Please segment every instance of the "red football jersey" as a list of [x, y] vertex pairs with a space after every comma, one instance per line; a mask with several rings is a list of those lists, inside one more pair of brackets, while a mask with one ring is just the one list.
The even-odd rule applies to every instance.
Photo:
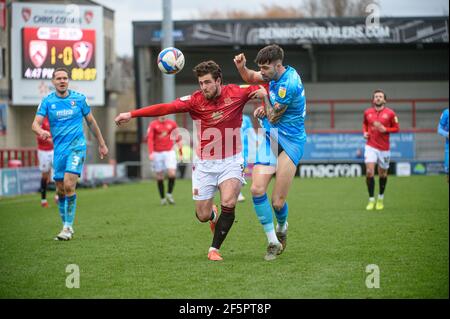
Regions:
[[[388, 151], [390, 148], [390, 144], [389, 139], [390, 133], [395, 133], [399, 131], [399, 126], [398, 119], [394, 111], [388, 107], [384, 107], [382, 110], [378, 111], [373, 106], [364, 112], [363, 129], [363, 133], [368, 132], [369, 136], [366, 144], [379, 150], [384, 151]], [[386, 128], [386, 132], [380, 132], [373, 123], [379, 122]]]
[[[37, 136], [37, 138], [38, 150], [42, 150], [47, 151], [53, 150], [54, 146], [53, 145], [53, 140], [50, 138], [46, 140], [44, 140], [39, 136]], [[43, 118], [42, 129], [46, 130], [46, 131], [50, 132], [50, 126], [49, 121], [47, 117]]]
[[242, 112], [245, 105], [249, 99], [248, 94], [259, 89], [258, 85], [242, 87], [232, 84], [221, 86], [221, 95], [211, 100], [206, 99], [200, 90], [196, 91], [191, 95], [179, 98], [170, 103], [164, 104], [158, 104], [139, 109], [131, 112], [132, 117], [145, 116], [160, 116], [175, 113], [189, 112], [192, 118], [195, 122], [199, 144], [196, 151], [198, 156], [203, 159], [222, 159], [233, 155], [241, 151], [241, 144], [240, 129], [242, 121]]
[[[159, 152], [168, 151], [173, 148], [174, 142], [171, 138], [171, 134], [177, 127], [177, 123], [170, 119], [166, 119], [163, 121], [158, 120], [150, 121], [147, 131], [147, 141], [149, 154], [153, 153], [154, 151]], [[176, 142], [179, 140], [179, 136], [174, 136]]]
[[243, 108], [249, 99], [248, 96], [251, 92], [259, 89], [259, 86], [250, 86], [243, 88], [237, 85], [231, 84], [221, 87], [221, 95], [211, 100], [206, 99], [201, 91], [196, 91], [190, 96], [183, 97], [172, 102], [175, 106], [189, 112], [192, 118], [195, 122], [199, 144], [196, 151], [198, 156], [202, 159], [222, 159], [237, 154], [242, 150], [240, 132], [242, 121]]

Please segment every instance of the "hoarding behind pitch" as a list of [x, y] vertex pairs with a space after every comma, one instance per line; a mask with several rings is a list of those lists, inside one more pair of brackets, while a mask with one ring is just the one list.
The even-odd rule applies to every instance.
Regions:
[[12, 87], [12, 101], [14, 105], [38, 105], [43, 97], [54, 89], [50, 79], [54, 69], [58, 67], [65, 67], [69, 70], [70, 88], [86, 95], [91, 105], [104, 105], [104, 71], [105, 67], [104, 56], [103, 11], [102, 6], [56, 5], [28, 3], [12, 3], [12, 12], [11, 42], [12, 52], [11, 67]]

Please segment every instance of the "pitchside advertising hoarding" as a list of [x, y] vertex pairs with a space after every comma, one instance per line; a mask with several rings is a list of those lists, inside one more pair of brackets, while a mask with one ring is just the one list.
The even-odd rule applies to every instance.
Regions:
[[[297, 175], [301, 177], [357, 177], [365, 174], [364, 153], [364, 149], [366, 142], [362, 135], [358, 133], [338, 133], [336, 134], [308, 134], [307, 141], [305, 145], [303, 158], [298, 168]], [[396, 174], [397, 171], [402, 172], [401, 176], [407, 176], [411, 175], [409, 162], [415, 158], [415, 135], [412, 133], [399, 133], [390, 135], [391, 157], [391, 165], [389, 169], [389, 174]], [[401, 168], [407, 163], [408, 168]]]
[[43, 97], [54, 89], [51, 83], [52, 72], [59, 67], [64, 67], [69, 70], [70, 88], [86, 95], [91, 105], [104, 105], [104, 52], [103, 29], [103, 7], [97, 6], [57, 5], [26, 3], [12, 3], [12, 26], [11, 30], [12, 60], [12, 102], [16, 105], [38, 105]]

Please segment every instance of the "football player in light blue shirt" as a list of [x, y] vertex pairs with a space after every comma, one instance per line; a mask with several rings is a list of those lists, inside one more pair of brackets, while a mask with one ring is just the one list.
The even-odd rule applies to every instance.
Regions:
[[[244, 161], [244, 173], [250, 159], [251, 164], [255, 161], [250, 158], [256, 154], [254, 149], [256, 145], [257, 138], [253, 124], [253, 123], [249, 115], [243, 114], [242, 121], [241, 129], [240, 129], [242, 149], [242, 153]], [[245, 201], [245, 197], [243, 195], [241, 191], [238, 197], [238, 201], [241, 202]]]
[[[71, 240], [73, 233], [73, 225], [76, 208], [76, 195], [75, 191], [78, 178], [81, 174], [86, 155], [86, 142], [83, 131], [83, 117], [99, 143], [99, 152], [102, 159], [107, 155], [108, 149], [97, 123], [83, 94], [68, 89], [69, 81], [69, 71], [64, 68], [56, 68], [52, 77], [52, 83], [55, 87], [55, 91], [46, 96], [41, 102], [32, 125], [32, 130], [43, 139], [53, 136], [54, 148], [54, 178], [59, 198], [59, 211], [63, 224], [63, 230], [56, 236], [55, 240]], [[51, 133], [41, 128], [43, 120], [47, 116], [49, 120]]]
[[[235, 57], [234, 62], [243, 80], [250, 84], [268, 84], [268, 90], [262, 86], [260, 90], [253, 92], [253, 98], [263, 98], [265, 106], [256, 109], [254, 115], [260, 119], [260, 123], [265, 132], [265, 143], [261, 143], [253, 170], [251, 191], [256, 214], [264, 229], [269, 243], [265, 257], [266, 260], [273, 260], [286, 248], [288, 206], [286, 200], [290, 186], [295, 175], [298, 164], [303, 155], [303, 150], [306, 139], [306, 134], [304, 124], [306, 113], [306, 101], [304, 88], [300, 77], [293, 67], [283, 65], [284, 53], [283, 49], [277, 45], [273, 44], [265, 47], [259, 51], [255, 60], [260, 70], [254, 71], [247, 68], [245, 55], [241, 53]], [[266, 193], [268, 185], [274, 173], [276, 174], [272, 197], [272, 205], [277, 221], [276, 232], [273, 222], [272, 209]]]
[[448, 172], [449, 158], [449, 111], [450, 110], [446, 109], [442, 112], [440, 119], [438, 127], [438, 134], [446, 138], [445, 150], [444, 157], [444, 163], [445, 171], [447, 175], [447, 182], [449, 182]]

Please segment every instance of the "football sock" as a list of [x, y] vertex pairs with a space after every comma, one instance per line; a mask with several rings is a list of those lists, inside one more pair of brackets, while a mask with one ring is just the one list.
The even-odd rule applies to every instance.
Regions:
[[40, 188], [41, 195], [41, 199], [46, 199], [47, 183], [47, 179], [45, 178], [41, 178], [41, 190]]
[[379, 180], [379, 193], [380, 195], [384, 195], [385, 188], [387, 183], [387, 177], [380, 177]]
[[168, 193], [171, 194], [172, 194], [174, 188], [175, 182], [175, 178], [168, 178]]
[[288, 215], [288, 206], [286, 201], [284, 205], [281, 209], [282, 210], [277, 210], [274, 208], [275, 215], [279, 226], [282, 227], [285, 225]]
[[67, 206], [65, 217], [65, 226], [63, 227], [72, 227], [75, 218], [76, 206], [76, 194], [75, 194], [71, 196], [66, 196]]
[[221, 206], [221, 213], [215, 227], [214, 235], [211, 247], [218, 249], [220, 249], [220, 247], [227, 235], [232, 226], [235, 219], [235, 207], [230, 208], [230, 207]]
[[263, 227], [267, 237], [269, 243], [277, 243], [278, 241], [275, 233], [272, 215], [272, 209], [266, 194], [260, 196], [253, 196], [253, 202], [255, 211], [258, 218]]
[[374, 197], [375, 183], [374, 177], [366, 177], [366, 181], [368, 189], [369, 195], [369, 197], [373, 198]]
[[58, 204], [59, 212], [63, 225], [65, 224], [66, 200], [65, 196], [63, 196], [59, 195], [58, 200]]
[[212, 210], [211, 212], [211, 216], [209, 220], [215, 221], [214, 220], [216, 216], [215, 212]]
[[158, 189], [160, 194], [160, 198], [163, 199], [164, 197], [164, 185], [163, 180], [158, 180], [157, 183]]

